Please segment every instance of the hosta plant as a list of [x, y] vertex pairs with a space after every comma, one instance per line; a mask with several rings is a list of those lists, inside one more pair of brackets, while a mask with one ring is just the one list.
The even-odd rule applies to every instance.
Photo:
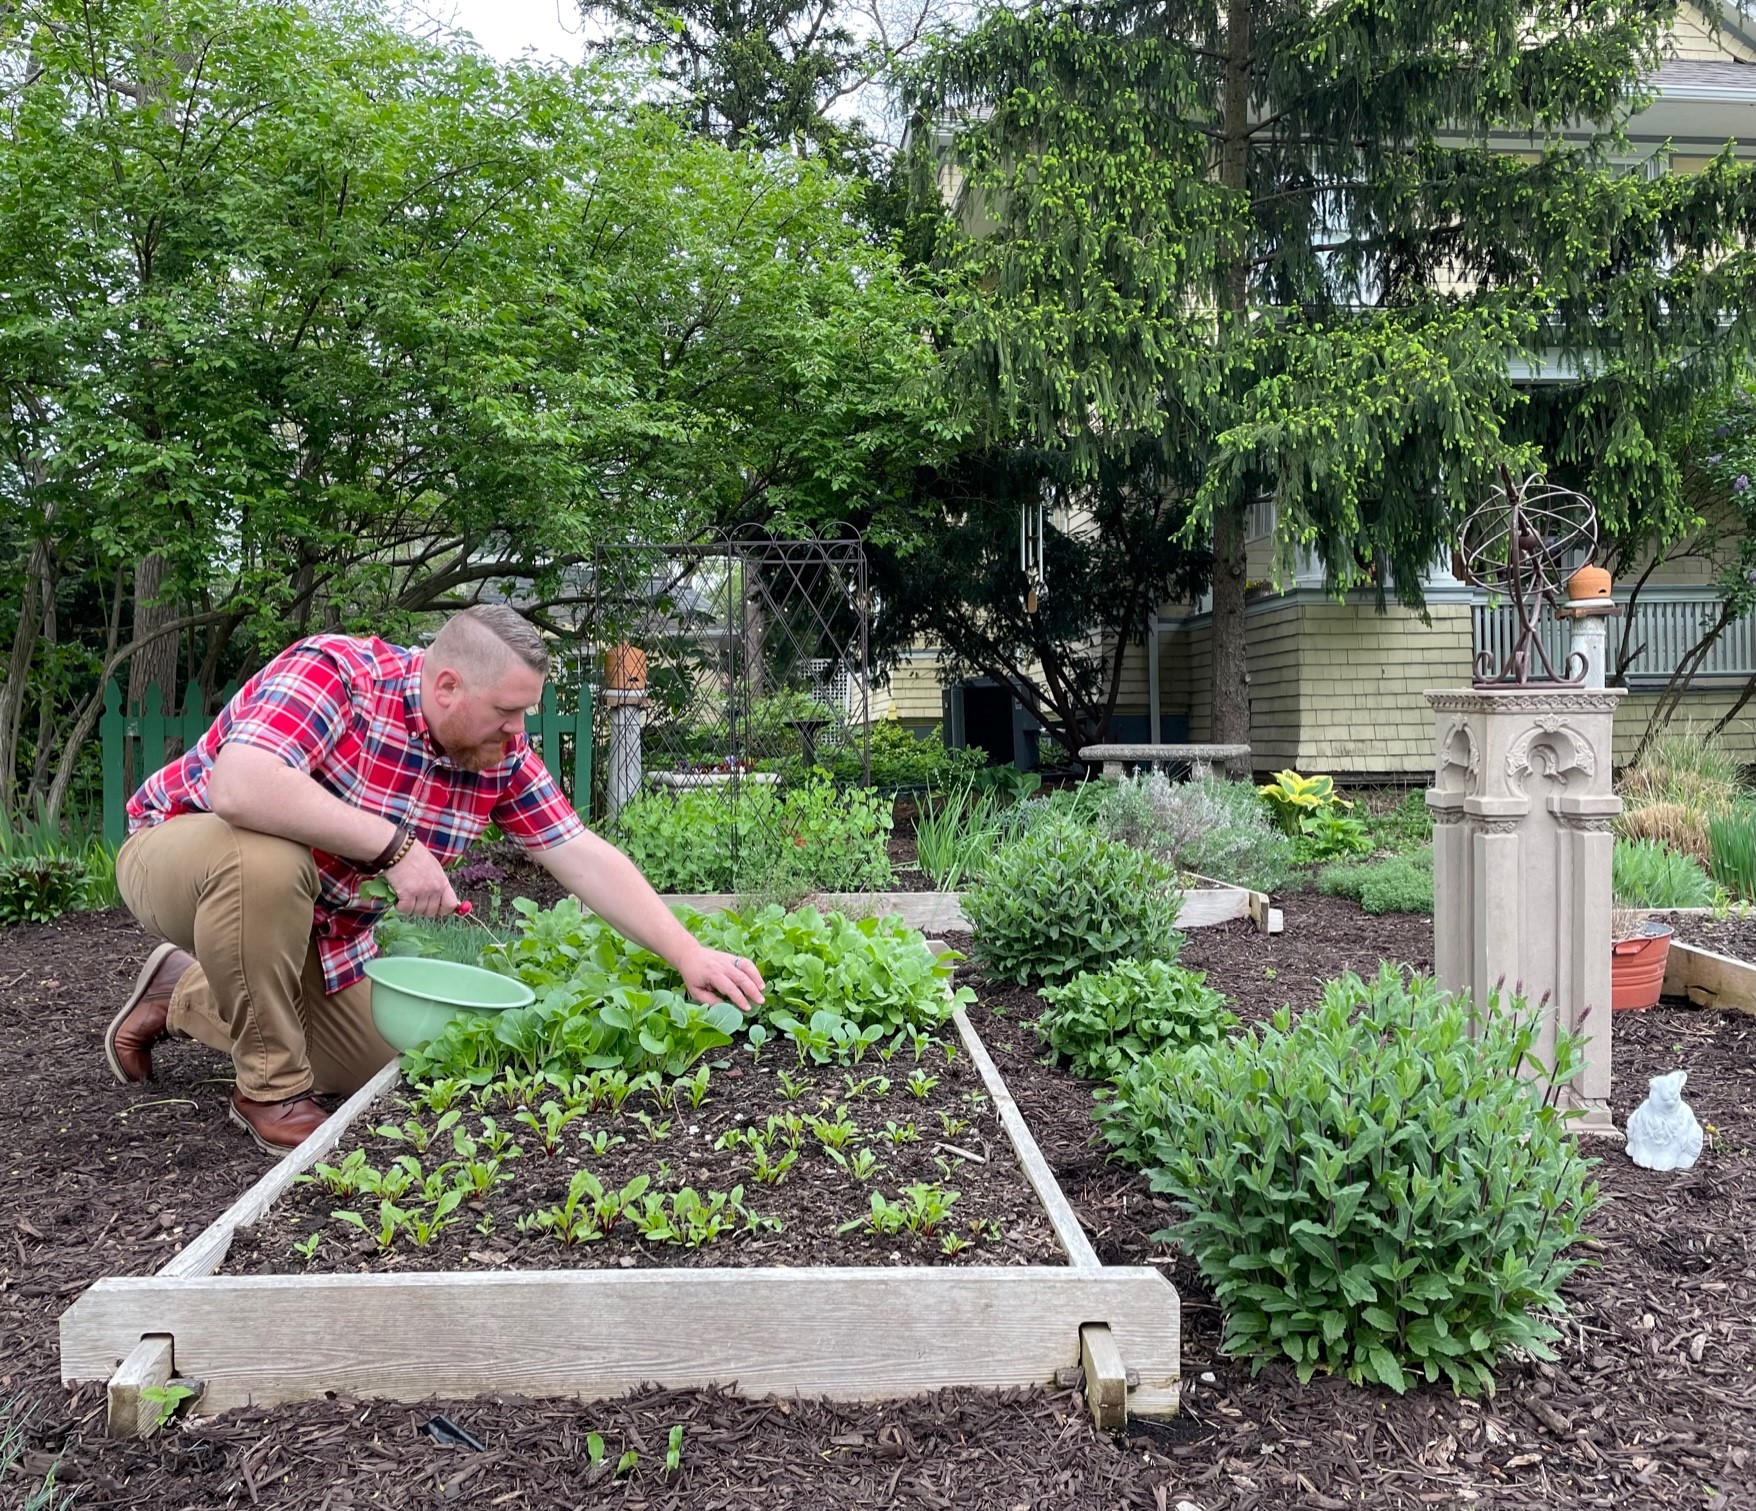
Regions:
[[1179, 966], [1170, 958], [1144, 961], [1124, 960], [1102, 972], [1082, 972], [1062, 986], [1043, 988], [1040, 994], [1049, 1005], [1036, 1024], [1036, 1033], [1077, 1075], [1105, 1080], [1160, 1049], [1215, 1042], [1239, 1023], [1220, 993], [1206, 985], [1204, 974]]
[[1371, 983], [1348, 975], [1328, 985], [1320, 1006], [1294, 1023], [1285, 1009], [1265, 1026], [1217, 1044], [1152, 1056], [1122, 1074], [1100, 1115], [1108, 1142], [1180, 1205], [1184, 1219], [1167, 1233], [1191, 1255], [1225, 1312], [1225, 1347], [1257, 1365], [1288, 1358], [1303, 1381], [1322, 1370], [1404, 1391], [1415, 1379], [1446, 1380], [1460, 1393], [1492, 1392], [1494, 1364], [1509, 1346], [1550, 1359], [1564, 1280], [1584, 1261], [1568, 1257], [1598, 1196], [1556, 1093], [1582, 1066], [1581, 1040], [1562, 1034], [1548, 1066], [1533, 1057], [1539, 1013], [1495, 997], [1482, 1012], [1386, 965]]
[[1335, 810], [1345, 813], [1353, 805], [1336, 794], [1332, 777], [1327, 775], [1303, 776], [1291, 769], [1275, 773], [1273, 780], [1258, 789], [1277, 822], [1287, 834], [1300, 834], [1303, 820]]
[[1100, 970], [1121, 959], [1157, 956], [1171, 939], [1182, 899], [1174, 869], [1157, 857], [1102, 836], [1082, 824], [1063, 818], [1044, 824], [997, 850], [980, 882], [962, 893], [962, 908], [972, 923], [974, 953], [992, 975], [1019, 981], [1063, 982], [1082, 970]]

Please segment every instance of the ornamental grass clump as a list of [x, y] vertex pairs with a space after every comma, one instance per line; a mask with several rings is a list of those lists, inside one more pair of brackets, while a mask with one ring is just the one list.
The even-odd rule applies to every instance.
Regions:
[[1222, 994], [1206, 985], [1205, 975], [1174, 963], [1181, 940], [1175, 936], [1165, 958], [1143, 961], [1123, 960], [1104, 972], [1081, 972], [1063, 986], [1044, 988], [1039, 995], [1050, 1005], [1034, 1026], [1039, 1037], [1081, 1077], [1109, 1079], [1156, 1051], [1217, 1042], [1240, 1021], [1226, 1007]]
[[1533, 1056], [1539, 1013], [1495, 996], [1482, 1013], [1387, 964], [1370, 983], [1349, 975], [1329, 984], [1319, 1007], [1294, 1023], [1285, 1008], [1266, 1025], [1220, 1043], [1153, 1055], [1120, 1075], [1099, 1115], [1110, 1145], [1177, 1201], [1185, 1217], [1168, 1233], [1194, 1260], [1225, 1311], [1225, 1348], [1257, 1366], [1289, 1358], [1303, 1382], [1320, 1370], [1405, 1391], [1416, 1379], [1447, 1380], [1458, 1393], [1493, 1392], [1493, 1367], [1508, 1346], [1551, 1359], [1563, 1281], [1584, 1261], [1567, 1257], [1598, 1197], [1556, 1092], [1582, 1069], [1582, 1039], [1562, 1034], [1550, 1066]]
[[1613, 893], [1619, 907], [1659, 909], [1706, 907], [1714, 904], [1714, 887], [1702, 865], [1690, 856], [1666, 848], [1655, 839], [1629, 840], [1617, 837], [1612, 855]]
[[1071, 818], [1057, 817], [996, 850], [980, 881], [963, 892], [961, 904], [972, 925], [973, 952], [991, 975], [1015, 980], [1060, 983], [1084, 970], [1101, 970], [1123, 958], [1154, 958], [1169, 946], [1182, 901], [1174, 868], [1153, 855], [1101, 836]]

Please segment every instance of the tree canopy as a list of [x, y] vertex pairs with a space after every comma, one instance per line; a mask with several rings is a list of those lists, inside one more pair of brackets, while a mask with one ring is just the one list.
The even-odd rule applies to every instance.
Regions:
[[[1214, 738], [1247, 740], [1243, 520], [1252, 501], [1272, 499], [1281, 560], [1302, 546], [1320, 552], [1335, 589], [1362, 586], [1419, 606], [1423, 573], [1448, 545], [1461, 512], [1484, 497], [1500, 467], [1542, 468], [1586, 492], [1612, 521], [1636, 506], [1681, 511], [1678, 471], [1662, 441], [1695, 389], [1724, 381], [1751, 343], [1753, 170], [1726, 153], [1700, 174], [1646, 177], [1616, 152], [1676, 7], [1672, 0], [1490, 0], [1460, 9], [1410, 0], [1163, 0], [1082, 4], [991, 5], [969, 33], [944, 37], [909, 79], [922, 201], [937, 201], [949, 167], [958, 195], [935, 251], [952, 287], [946, 340], [963, 400], [984, 417], [986, 438], [1058, 453], [1077, 477], [1122, 457], [1154, 456], [1154, 478], [1187, 494], [1187, 540], [1213, 546]], [[1560, 377], [1537, 388], [1514, 382], [1526, 370]]]
[[[0, 809], [18, 781], [59, 805], [108, 675], [154, 635], [181, 647], [181, 668], [209, 693], [296, 633], [340, 625], [394, 634], [414, 613], [464, 602], [486, 584], [526, 579], [539, 603], [568, 596], [562, 574], [603, 538], [688, 533], [706, 520], [872, 513], [915, 463], [930, 352], [919, 340], [924, 305], [854, 215], [856, 191], [812, 163], [720, 148], [641, 103], [648, 80], [623, 68], [500, 67], [474, 51], [410, 38], [367, 3], [312, 9], [259, 0], [25, 0], [0, 12], [0, 637]], [[133, 600], [146, 561], [157, 561], [146, 603]]]

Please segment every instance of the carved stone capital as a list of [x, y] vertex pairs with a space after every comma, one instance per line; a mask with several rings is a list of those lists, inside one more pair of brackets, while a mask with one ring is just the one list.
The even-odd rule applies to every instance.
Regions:
[[1437, 713], [1478, 714], [1515, 711], [1564, 715], [1613, 714], [1626, 691], [1622, 688], [1598, 689], [1531, 688], [1502, 690], [1464, 689], [1427, 690], [1423, 695]]
[[1571, 832], [1608, 834], [1613, 832], [1613, 820], [1607, 816], [1558, 812], [1554, 815], [1559, 826]]
[[1466, 819], [1473, 832], [1492, 835], [1512, 834], [1517, 832], [1523, 822], [1523, 816], [1469, 814]]

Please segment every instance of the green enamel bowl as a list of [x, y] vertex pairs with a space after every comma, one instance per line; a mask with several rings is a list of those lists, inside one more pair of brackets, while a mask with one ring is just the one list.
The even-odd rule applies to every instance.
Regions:
[[366, 963], [365, 972], [372, 982], [372, 1016], [379, 1036], [400, 1052], [414, 1049], [436, 1038], [454, 1018], [466, 1013], [490, 1013], [531, 1005], [536, 994], [524, 984], [491, 971], [461, 963], [420, 957], [378, 957]]

